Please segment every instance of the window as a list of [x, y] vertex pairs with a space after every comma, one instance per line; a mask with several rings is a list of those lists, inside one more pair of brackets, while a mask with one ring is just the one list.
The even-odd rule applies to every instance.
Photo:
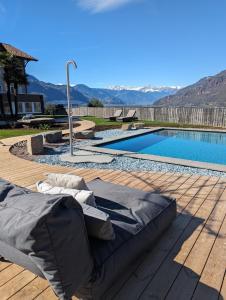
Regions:
[[19, 114], [24, 112], [24, 107], [22, 102], [18, 102], [18, 112]]
[[32, 109], [32, 103], [30, 102], [25, 102], [25, 113], [32, 113], [33, 112]]
[[39, 102], [33, 102], [33, 112], [36, 113], [41, 113], [41, 103]]
[[4, 105], [4, 111], [6, 115], [9, 115], [10, 113], [10, 108], [8, 104], [8, 103]]

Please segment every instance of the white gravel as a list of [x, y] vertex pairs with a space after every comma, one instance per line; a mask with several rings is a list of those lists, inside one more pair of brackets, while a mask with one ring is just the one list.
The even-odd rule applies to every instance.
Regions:
[[[51, 150], [49, 154], [40, 156], [36, 160], [40, 163], [46, 163], [52, 165], [59, 165], [68, 167], [85, 168], [108, 169], [118, 170], [135, 171], [155, 171], [166, 172], [191, 174], [213, 176], [222, 177], [226, 177], [226, 173], [222, 172], [214, 171], [209, 170], [189, 167], [185, 167], [180, 165], [176, 165], [145, 160], [135, 158], [131, 158], [124, 156], [114, 156], [115, 159], [110, 163], [105, 164], [85, 163], [74, 163], [64, 162], [60, 160], [60, 155], [69, 151], [69, 146], [62, 146], [62, 147]], [[102, 139], [109, 138], [117, 136], [128, 136], [135, 132], [126, 132], [116, 129], [114, 130], [108, 130], [96, 133], [96, 139]], [[76, 152], [76, 146], [85, 146], [92, 145], [94, 141], [88, 140], [78, 142], [74, 142], [74, 148]], [[140, 132], [144, 132], [144, 130], [140, 130]], [[139, 133], [139, 130], [136, 131]]]

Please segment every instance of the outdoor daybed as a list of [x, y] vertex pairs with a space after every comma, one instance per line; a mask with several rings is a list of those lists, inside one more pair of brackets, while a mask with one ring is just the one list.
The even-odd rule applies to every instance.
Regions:
[[121, 273], [124, 273], [137, 257], [141, 256], [146, 250], [150, 250], [157, 238], [161, 236], [176, 216], [176, 201], [158, 194], [148, 193], [96, 179], [86, 185], [94, 192], [96, 203], [99, 209], [106, 212], [110, 215], [115, 233], [115, 239], [110, 241], [99, 240], [88, 236], [81, 205], [70, 195], [49, 195], [38, 193], [16, 186], [0, 179], [0, 256], [23, 267], [44, 278], [48, 279], [54, 291], [61, 300], [68, 300], [74, 295], [83, 299], [107, 299], [106, 292]]

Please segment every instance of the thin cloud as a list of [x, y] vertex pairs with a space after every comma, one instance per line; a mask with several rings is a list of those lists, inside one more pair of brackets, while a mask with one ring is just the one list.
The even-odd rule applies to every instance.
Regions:
[[78, 3], [81, 8], [91, 11], [93, 13], [100, 13], [106, 11], [112, 10], [120, 7], [133, 2], [135, 2], [138, 0], [77, 0]]

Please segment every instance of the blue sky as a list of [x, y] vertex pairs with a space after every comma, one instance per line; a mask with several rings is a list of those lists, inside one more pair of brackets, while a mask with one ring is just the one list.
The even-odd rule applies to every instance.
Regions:
[[226, 68], [226, 0], [99, 0], [0, 0], [0, 41], [9, 43], [40, 59], [38, 63], [29, 63], [27, 71], [42, 80], [57, 83], [65, 83], [65, 61], [72, 58], [77, 61], [78, 69], [72, 76], [73, 83], [83, 83], [95, 87], [106, 87], [112, 85], [122, 85], [137, 86], [150, 84], [155, 85], [176, 85], [183, 86], [193, 83], [202, 77], [216, 73]]

